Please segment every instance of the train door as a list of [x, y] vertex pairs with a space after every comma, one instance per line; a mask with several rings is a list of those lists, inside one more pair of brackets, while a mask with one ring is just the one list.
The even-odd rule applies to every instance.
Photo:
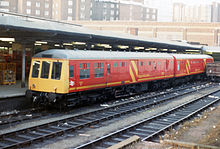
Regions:
[[112, 64], [108, 63], [106, 65], [107, 72], [106, 70], [106, 84], [110, 83], [111, 81], [111, 65]]
[[168, 76], [169, 74], [169, 60], [167, 59], [165, 60], [165, 64], [164, 73], [165, 71], [164, 76]]
[[71, 62], [70, 60], [69, 65], [69, 90], [72, 91], [76, 90], [77, 85], [76, 82], [77, 82], [76, 77], [76, 64], [72, 63]]

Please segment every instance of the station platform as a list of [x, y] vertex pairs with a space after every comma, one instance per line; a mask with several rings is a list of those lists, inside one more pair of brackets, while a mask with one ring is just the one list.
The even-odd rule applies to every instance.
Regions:
[[16, 81], [16, 84], [12, 85], [0, 85], [0, 99], [9, 98], [18, 97], [25, 96], [25, 91], [26, 91], [28, 87], [28, 83], [27, 82], [29, 81], [26, 81], [26, 85], [25, 85], [26, 87], [25, 88], [21, 88], [21, 81]]

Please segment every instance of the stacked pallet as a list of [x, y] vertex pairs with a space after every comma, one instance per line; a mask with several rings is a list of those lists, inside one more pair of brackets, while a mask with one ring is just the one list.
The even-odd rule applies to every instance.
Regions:
[[0, 84], [7, 85], [16, 84], [16, 63], [0, 63]]

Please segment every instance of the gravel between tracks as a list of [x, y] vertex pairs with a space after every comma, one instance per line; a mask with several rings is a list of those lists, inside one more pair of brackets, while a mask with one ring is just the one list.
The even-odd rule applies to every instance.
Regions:
[[[80, 130], [76, 133], [68, 134], [64, 140], [63, 136], [57, 138], [51, 139], [40, 144], [36, 144], [30, 147], [33, 148], [33, 147], [40, 148], [67, 148], [79, 145], [83, 143], [88, 141], [110, 133], [111, 132], [119, 129], [132, 124], [143, 119], [148, 118], [159, 113], [167, 110], [177, 106], [181, 104], [194, 99], [203, 95], [204, 94], [211, 92], [216, 89], [220, 89], [220, 86], [213, 88], [204, 90], [188, 95], [179, 98], [179, 100], [172, 101], [168, 104], [164, 104], [156, 108], [151, 109], [153, 110], [148, 110], [134, 114], [129, 117], [119, 117], [117, 122], [114, 118], [114, 120], [103, 123], [106, 125], [104, 127], [92, 126], [91, 125], [91, 129], [84, 130]], [[70, 136], [72, 137], [67, 137]]]

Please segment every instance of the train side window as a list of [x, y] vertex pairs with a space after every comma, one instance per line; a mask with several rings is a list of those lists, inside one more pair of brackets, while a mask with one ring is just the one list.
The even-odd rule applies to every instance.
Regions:
[[53, 62], [52, 72], [51, 79], [60, 80], [62, 66], [62, 62]]
[[167, 71], [167, 62], [165, 62], [165, 71]]
[[110, 72], [110, 64], [107, 64], [107, 73], [109, 76]]
[[105, 77], [104, 76], [104, 63], [95, 63], [95, 78]]
[[155, 71], [157, 68], [157, 63], [155, 61], [154, 66]]
[[33, 61], [32, 75], [32, 78], [38, 78], [39, 73], [40, 61]]
[[69, 77], [72, 78], [74, 77], [74, 66], [69, 66]]
[[85, 79], [90, 78], [90, 64], [88, 63], [82, 63], [78, 66], [80, 66], [80, 72], [79, 70], [80, 74], [80, 79]]
[[180, 69], [180, 62], [178, 61], [177, 68], [178, 72]]
[[116, 62], [112, 64], [115, 66], [113, 67], [117, 67], [117, 62]]
[[122, 67], [126, 67], [126, 62], [122, 62]]
[[50, 63], [52, 62], [47, 61], [43, 61], [42, 64], [41, 74], [41, 78], [48, 79], [49, 77]]

